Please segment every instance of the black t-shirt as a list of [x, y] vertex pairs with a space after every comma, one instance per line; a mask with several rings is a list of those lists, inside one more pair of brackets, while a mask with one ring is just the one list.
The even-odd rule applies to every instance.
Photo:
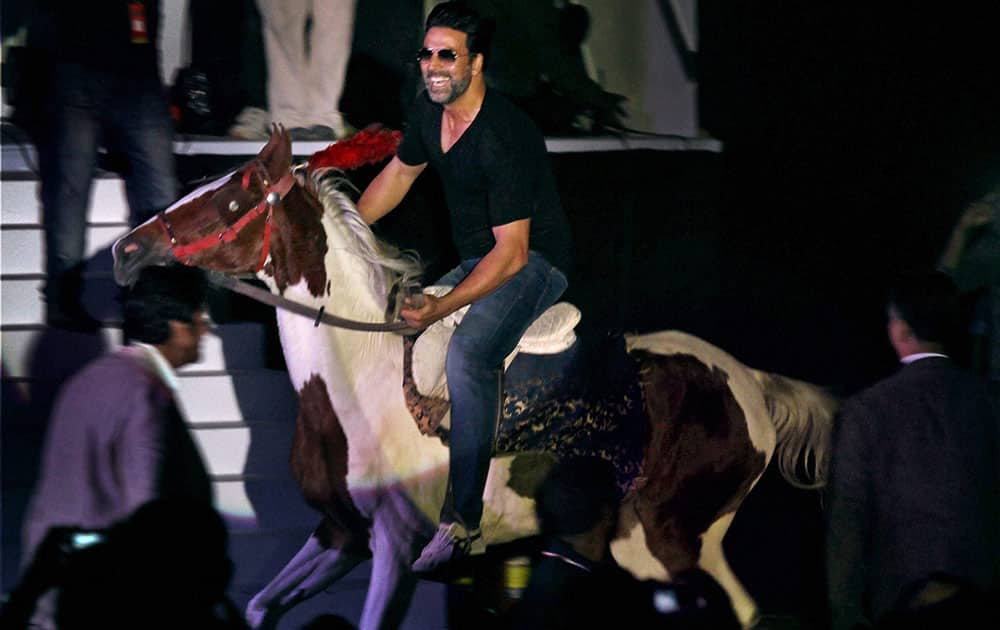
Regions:
[[415, 165], [430, 162], [440, 177], [450, 213], [452, 238], [462, 260], [485, 256], [495, 244], [491, 228], [530, 217], [529, 248], [543, 255], [548, 262], [568, 275], [571, 264], [571, 237], [567, 219], [560, 203], [543, 137], [531, 120], [501, 95], [489, 89], [477, 117], [447, 153], [441, 151], [441, 130], [443, 106], [432, 102], [424, 95], [417, 98], [397, 155], [404, 164]]

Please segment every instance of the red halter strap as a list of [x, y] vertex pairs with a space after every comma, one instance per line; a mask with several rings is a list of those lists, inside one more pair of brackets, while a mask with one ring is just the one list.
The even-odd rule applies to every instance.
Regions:
[[277, 182], [270, 184], [267, 172], [260, 160], [255, 160], [252, 166], [243, 173], [242, 187], [248, 190], [254, 174], [261, 178], [264, 188], [262, 201], [217, 235], [207, 235], [190, 244], [178, 245], [175, 233], [164, 212], [158, 213], [157, 218], [170, 240], [175, 258], [182, 263], [189, 265], [193, 255], [221, 244], [234, 241], [242, 230], [252, 221], [266, 212], [262, 251], [255, 271], [260, 271], [268, 257], [272, 225], [270, 220], [274, 205], [281, 202], [296, 182], [290, 171], [285, 173]]

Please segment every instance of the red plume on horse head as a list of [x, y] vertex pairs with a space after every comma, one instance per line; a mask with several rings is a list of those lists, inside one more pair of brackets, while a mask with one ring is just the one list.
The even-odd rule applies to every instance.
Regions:
[[334, 168], [344, 171], [351, 170], [367, 164], [376, 164], [394, 155], [402, 137], [402, 132], [377, 125], [372, 125], [345, 139], [332, 144], [325, 149], [315, 153], [308, 159], [308, 170], [313, 171], [326, 168]]

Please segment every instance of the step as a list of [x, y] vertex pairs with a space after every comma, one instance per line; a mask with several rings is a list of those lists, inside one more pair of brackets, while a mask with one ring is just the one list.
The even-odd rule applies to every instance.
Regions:
[[[51, 364], [41, 357], [41, 370], [32, 373], [33, 355], [45, 341], [41, 338], [47, 334], [52, 335], [51, 330], [42, 327], [27, 329], [4, 329], [0, 335], [2, 346], [0, 353], [4, 367], [4, 377], [31, 380], [48, 377], [44, 367]], [[204, 372], [222, 372], [227, 369], [222, 346], [222, 337], [210, 332], [202, 340], [202, 356], [199, 362], [181, 368], [180, 374]], [[106, 327], [100, 333], [105, 348], [112, 349], [120, 347], [122, 343], [122, 332], [120, 328]], [[6, 326], [6, 311], [8, 299], [12, 297], [4, 284], [3, 300], [5, 313], [4, 320]]]
[[253, 506], [246, 492], [244, 482], [240, 479], [229, 479], [225, 480], [213, 480], [212, 484], [215, 498], [215, 506], [226, 520], [231, 529], [253, 529], [257, 527], [257, 517]]
[[[45, 283], [43, 277], [39, 275], [33, 275], [22, 277], [0, 277], [0, 320], [3, 326], [16, 325], [44, 324], [44, 311], [41, 291]], [[6, 341], [3, 348], [6, 352]]]
[[[229, 476], [216, 476], [211, 482], [215, 498], [215, 504], [233, 531], [254, 531], [258, 526], [257, 510], [248, 495], [245, 480]], [[15, 503], [23, 510], [28, 504], [33, 491], [35, 478], [25, 479], [6, 475], [4, 481], [4, 508], [10, 510]], [[297, 500], [304, 508], [308, 509], [300, 497], [289, 493], [296, 488], [292, 485], [284, 490], [289, 506]], [[4, 529], [3, 538], [17, 534], [19, 527]], [[317, 515], [315, 522], [319, 520]]]
[[[179, 371], [180, 403], [189, 422], [194, 426], [248, 421], [285, 423], [294, 421], [298, 403], [286, 371], [260, 369], [227, 373], [215, 366], [208, 372], [199, 372], [200, 367], [222, 355], [217, 349], [208, 355], [203, 363], [184, 367]], [[85, 351], [87, 356], [69, 359], [60, 357], [60, 361], [37, 361], [41, 366], [31, 373], [36, 348], [35, 331], [6, 331], [2, 334], [3, 348], [4, 380], [20, 381], [30, 386], [33, 381], [43, 381], [64, 378], [67, 370], [65, 361], [80, 367], [88, 360], [102, 353], [102, 348], [112, 348], [121, 344], [121, 330], [105, 328], [101, 332], [101, 338], [97, 340], [87, 335], [94, 344]], [[209, 337], [207, 346], [216, 346], [217, 338]]]
[[[577, 153], [642, 150], [667, 151], [689, 151], [722, 153], [724, 146], [721, 141], [708, 137], [658, 136], [646, 134], [625, 134], [610, 136], [566, 137], [546, 137], [545, 142], [548, 153]], [[262, 140], [242, 140], [224, 137], [179, 135], [174, 142], [174, 155], [181, 159], [194, 156], [251, 157], [256, 156], [267, 142]], [[32, 176], [37, 164], [37, 155], [33, 145], [4, 142], [1, 147], [4, 176], [19, 175]], [[295, 164], [304, 161], [314, 153], [328, 147], [331, 143], [327, 141], [295, 141], [292, 147]]]
[[289, 414], [281, 422], [253, 421], [248, 422], [242, 427], [247, 441], [247, 450], [239, 473], [247, 477], [247, 483], [256, 483], [267, 484], [278, 480], [287, 478], [288, 483], [297, 488], [292, 480], [289, 461], [295, 430], [295, 409], [291, 409]]
[[[79, 366], [107, 350], [121, 346], [121, 330], [116, 328], [102, 328], [98, 337], [42, 328], [12, 330], [5, 328], [0, 333], [0, 350], [4, 371], [4, 379], [21, 379], [29, 381], [58, 379], [64, 377], [68, 365]], [[4, 292], [3, 302], [9, 297]]]
[[[44, 229], [39, 225], [4, 225], [0, 230], [0, 271], [4, 275], [44, 274]], [[110, 261], [110, 247], [119, 238], [129, 231], [127, 223], [89, 225], [86, 230], [85, 251], [85, 258], [92, 259], [102, 252]]]
[[244, 475], [250, 443], [250, 429], [246, 427], [218, 428], [214, 427], [208, 428], [192, 427], [191, 433], [199, 447], [208, 468], [209, 473], [214, 476], [240, 476]]
[[297, 409], [297, 398], [286, 373], [275, 370], [250, 370], [245, 372], [234, 372], [229, 374], [211, 375], [181, 373], [180, 378], [180, 397], [188, 422], [195, 426], [234, 422], [276, 423], [281, 426], [293, 427]]
[[[73, 343], [80, 337], [76, 334], [47, 328], [43, 325], [43, 306], [39, 290], [43, 281], [35, 279], [2, 279], [0, 283], [0, 294], [2, 298], [2, 315], [0, 319], [0, 340], [3, 346], [0, 352], [5, 368], [4, 376], [21, 379], [46, 378], [45, 369], [33, 376], [27, 361], [35, 351], [42, 352], [39, 343], [49, 347], [45, 336]], [[275, 332], [268, 329], [269, 323], [249, 321], [237, 321], [216, 325], [202, 340], [200, 361], [182, 368], [180, 372], [220, 372], [228, 370], [244, 371], [262, 368], [267, 369], [282, 368], [280, 343]], [[122, 335], [119, 322], [107, 325], [102, 333], [103, 348], [118, 348], [121, 344]], [[116, 310], [115, 318], [121, 317]]]
[[[43, 220], [40, 198], [39, 183], [37, 179], [13, 178], [5, 173], [0, 182], [0, 223], [5, 226], [19, 225], [40, 226]], [[94, 178], [88, 212], [88, 223], [128, 223], [129, 214], [123, 179], [117, 177], [108, 177]]]

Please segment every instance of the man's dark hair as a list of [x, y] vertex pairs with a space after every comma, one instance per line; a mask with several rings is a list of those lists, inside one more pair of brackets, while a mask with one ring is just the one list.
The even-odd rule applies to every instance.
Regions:
[[615, 513], [620, 499], [613, 468], [610, 463], [598, 457], [572, 457], [557, 462], [535, 492], [536, 510], [542, 533], [553, 536], [573, 535], [585, 532], [593, 527], [603, 515], [606, 508]]
[[425, 25], [425, 32], [434, 27], [445, 27], [465, 33], [467, 37], [467, 46], [471, 55], [482, 54], [484, 58], [484, 69], [486, 64], [495, 27], [495, 23], [491, 19], [482, 17], [480, 13], [461, 0], [450, 0], [436, 5], [428, 15]]
[[895, 282], [888, 292], [887, 305], [895, 311], [896, 315], [910, 326], [917, 338], [925, 342], [949, 344], [955, 341], [961, 322], [961, 306], [960, 295], [954, 283], [948, 275], [939, 271], [925, 271], [906, 274]]
[[152, 344], [163, 344], [170, 336], [168, 321], [191, 322], [196, 312], [205, 308], [208, 292], [207, 280], [203, 271], [197, 268], [178, 265], [166, 266], [153, 266], [145, 268], [132, 288], [127, 290], [124, 297], [123, 320], [123, 332], [126, 339]]

